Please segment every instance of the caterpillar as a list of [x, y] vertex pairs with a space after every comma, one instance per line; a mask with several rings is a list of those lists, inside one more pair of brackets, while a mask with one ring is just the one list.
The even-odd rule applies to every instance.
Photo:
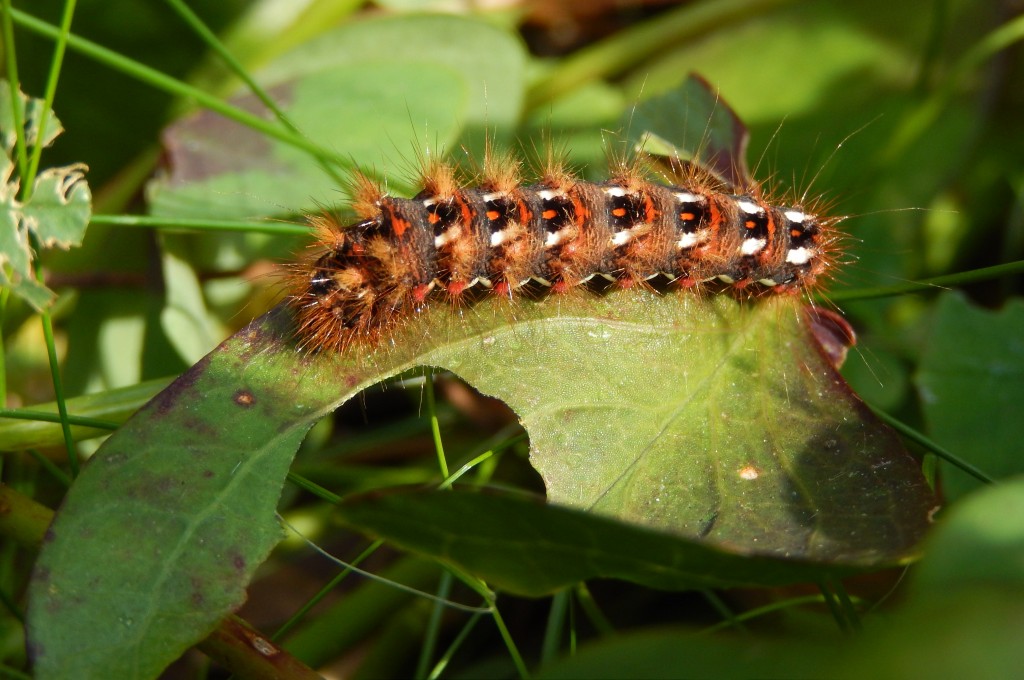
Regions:
[[674, 159], [662, 182], [649, 181], [639, 163], [616, 162], [609, 179], [600, 183], [580, 180], [559, 161], [550, 159], [535, 183], [524, 185], [517, 160], [485, 158], [480, 181], [466, 186], [453, 166], [433, 160], [421, 172], [422, 190], [412, 198], [392, 197], [364, 175], [353, 176], [354, 207], [360, 219], [344, 228], [329, 214], [309, 218], [318, 233], [315, 255], [295, 265], [288, 279], [301, 347], [342, 350], [357, 341], [377, 342], [394, 326], [438, 297], [460, 306], [483, 294], [509, 297], [542, 291], [559, 294], [581, 286], [596, 288], [596, 280], [624, 288], [642, 285], [664, 291], [712, 289], [752, 297], [798, 293], [822, 284], [836, 260], [838, 218], [823, 216], [795, 201], [778, 204], [766, 199], [758, 184], [730, 185], [709, 169]]

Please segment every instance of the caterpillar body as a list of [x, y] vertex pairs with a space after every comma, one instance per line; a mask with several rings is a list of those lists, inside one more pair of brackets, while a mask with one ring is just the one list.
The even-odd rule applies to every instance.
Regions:
[[724, 185], [715, 175], [690, 164], [673, 163], [678, 180], [659, 183], [648, 181], [637, 165], [620, 164], [609, 181], [582, 181], [554, 161], [536, 183], [523, 185], [515, 161], [485, 162], [482, 182], [463, 187], [450, 166], [434, 162], [422, 175], [423, 190], [410, 199], [389, 196], [364, 176], [355, 178], [356, 209], [362, 219], [344, 228], [328, 215], [311, 218], [319, 233], [318, 253], [295, 268], [291, 276], [291, 298], [303, 347], [342, 349], [357, 341], [377, 342], [389, 329], [439, 296], [459, 305], [484, 294], [509, 297], [539, 288], [558, 294], [598, 279], [626, 288], [661, 281], [660, 290], [713, 289], [753, 297], [764, 294], [792, 294], [820, 284], [835, 261], [837, 218], [821, 217], [795, 203], [778, 205], [763, 198], [755, 183], [743, 190]]

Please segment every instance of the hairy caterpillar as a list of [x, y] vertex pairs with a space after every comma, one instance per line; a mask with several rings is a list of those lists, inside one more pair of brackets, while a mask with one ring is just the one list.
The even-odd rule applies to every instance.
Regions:
[[516, 160], [486, 158], [480, 182], [465, 187], [452, 166], [432, 161], [421, 172], [422, 191], [410, 199], [389, 196], [364, 175], [354, 177], [355, 208], [361, 220], [343, 228], [329, 215], [310, 218], [319, 235], [316, 255], [294, 266], [290, 276], [290, 299], [295, 310], [302, 347], [341, 350], [356, 341], [376, 342], [392, 327], [438, 297], [459, 305], [481, 295], [513, 296], [542, 289], [557, 294], [599, 279], [623, 287], [646, 285], [665, 291], [700, 288], [754, 297], [764, 294], [793, 294], [821, 284], [836, 260], [838, 218], [821, 216], [797, 203], [777, 204], [764, 198], [758, 184], [745, 180], [742, 187], [723, 181], [714, 172], [691, 163], [672, 161], [664, 183], [649, 182], [638, 163], [619, 163], [606, 182], [579, 180], [557, 160], [549, 161], [535, 184], [524, 184]]

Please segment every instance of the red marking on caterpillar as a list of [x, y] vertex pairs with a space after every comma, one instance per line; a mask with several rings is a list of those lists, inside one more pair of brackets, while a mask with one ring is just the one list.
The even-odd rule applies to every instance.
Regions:
[[516, 160], [488, 158], [484, 160], [481, 182], [465, 187], [452, 167], [434, 160], [421, 171], [423, 190], [411, 199], [388, 196], [364, 175], [353, 177], [354, 206], [361, 220], [344, 228], [326, 214], [309, 218], [319, 234], [315, 254], [292, 267], [289, 296], [296, 314], [302, 348], [340, 350], [356, 342], [374, 343], [436, 298], [447, 298], [453, 305], [466, 304], [479, 295], [511, 296], [540, 288], [557, 295], [600, 279], [624, 289], [643, 285], [663, 292], [705, 290], [749, 297], [798, 293], [823, 284], [838, 257], [837, 219], [818, 215], [814, 207], [772, 202], [742, 171], [731, 185], [695, 163], [671, 160], [663, 182], [650, 182], [638, 163], [617, 163], [609, 180], [597, 183], [577, 179], [557, 160], [549, 160], [537, 183], [524, 184]]

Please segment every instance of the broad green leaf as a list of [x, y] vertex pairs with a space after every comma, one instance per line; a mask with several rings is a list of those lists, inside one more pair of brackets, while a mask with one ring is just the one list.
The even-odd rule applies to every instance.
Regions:
[[[912, 592], [923, 599], [950, 593], [955, 590], [971, 591], [979, 587], [1024, 591], [1024, 476], [1018, 475], [1005, 483], [985, 488], [972, 494], [953, 506], [941, 518], [925, 546], [925, 557], [915, 571]], [[1019, 607], [1024, 614], [1024, 600], [1020, 600]]]
[[[158, 216], [251, 219], [255, 217], [318, 211], [317, 201], [341, 199], [341, 188], [308, 153], [206, 111], [170, 126], [163, 135], [172, 173], [149, 184], [151, 211]], [[463, 85], [451, 71], [414, 65], [382, 63], [352, 65], [306, 76], [300, 81], [273, 88], [285, 110], [305, 134], [329, 153], [344, 148], [346, 157], [368, 168], [380, 167], [380, 148], [390, 148], [391, 139], [408, 137], [409, 120], [428, 120], [443, 143], [454, 138], [453, 123], [462, 117], [465, 95]], [[381, 90], [378, 83], [390, 81], [401, 83], [396, 90]], [[420, 97], [408, 102], [409, 92], [421, 87]]]
[[[1024, 472], [1019, 446], [1024, 432], [1018, 415], [1024, 399], [1024, 304], [1015, 300], [996, 313], [972, 306], [961, 295], [947, 294], [941, 297], [924, 350], [916, 380], [929, 433], [937, 442], [994, 477], [999, 478]], [[979, 486], [980, 482], [944, 462], [942, 487], [948, 498], [956, 498]]]
[[175, 381], [111, 437], [75, 482], [54, 522], [35, 569], [28, 618], [37, 677], [154, 677], [186, 648], [210, 632], [220, 618], [244, 602], [244, 586], [282, 534], [273, 515], [290, 459], [321, 406], [304, 397], [301, 356], [292, 351], [272, 351], [276, 340], [260, 335], [259, 326], [238, 335]]
[[273, 513], [287, 467], [305, 432], [319, 417], [368, 386], [417, 364], [448, 368], [514, 407], [531, 433], [534, 463], [546, 480], [549, 499], [669, 531], [671, 544], [689, 537], [734, 554], [806, 560], [841, 569], [899, 562], [911, 557], [934, 503], [915, 463], [846, 388], [812, 342], [798, 301], [772, 297], [749, 305], [725, 296], [659, 295], [641, 291], [616, 291], [599, 299], [582, 293], [516, 304], [493, 298], [457, 312], [437, 303], [396, 331], [393, 343], [342, 354], [296, 352], [289, 315], [279, 311], [241, 331], [180, 378], [108, 440], [70, 490], [37, 566], [30, 597], [29, 626], [41, 677], [95, 673], [141, 675], [156, 673], [242, 601], [244, 585], [279, 535]]
[[535, 499], [455, 491], [451, 493], [380, 493], [355, 496], [341, 503], [337, 512], [343, 522], [409, 550], [436, 558], [481, 578], [498, 589], [526, 596], [546, 596], [579, 582], [595, 578], [617, 578], [664, 590], [746, 586], [771, 586], [819, 580], [826, 575], [851, 571], [856, 567], [849, 562], [838, 567], [803, 561], [786, 561], [745, 554], [743, 550], [720, 548], [699, 540], [682, 538], [564, 507], [544, 504]]
[[[416, 153], [446, 153], [465, 129], [481, 131], [489, 126], [507, 129], [516, 121], [522, 96], [524, 61], [523, 47], [506, 33], [484, 23], [451, 16], [416, 16], [364, 21], [338, 28], [276, 60], [261, 75], [261, 80], [300, 131], [329, 154], [342, 154], [349, 164], [410, 182], [417, 168]], [[171, 126], [164, 135], [172, 173], [150, 185], [151, 211], [160, 216], [251, 219], [255, 217], [319, 211], [321, 205], [341, 203], [345, 192], [308, 153], [210, 113], [202, 113]], [[400, 146], [396, 140], [408, 139], [411, 131], [418, 146]], [[446, 35], [468, 36], [458, 41], [437, 40]], [[251, 96], [241, 102], [245, 108], [257, 107]]]
[[1019, 476], [966, 497], [942, 515], [924, 545], [925, 556], [910, 574], [910, 586], [903, 604], [884, 621], [870, 629], [845, 658], [843, 677], [951, 677], [1003, 678], [1017, 676], [1024, 665], [1024, 650], [1020, 643], [1020, 632], [1024, 626], [1024, 483], [1024, 478]]

